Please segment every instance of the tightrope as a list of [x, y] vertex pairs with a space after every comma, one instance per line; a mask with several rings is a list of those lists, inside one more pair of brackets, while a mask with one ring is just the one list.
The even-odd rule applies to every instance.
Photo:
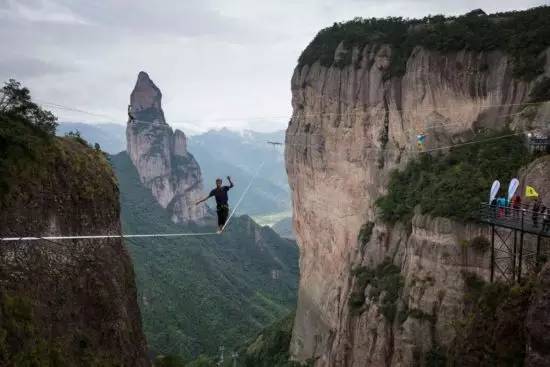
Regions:
[[[218, 235], [221, 233], [215, 232], [189, 232], [185, 233], [165, 233], [143, 234], [129, 234], [107, 235], [84, 235], [62, 236], [33, 236], [11, 237], [1, 237], [0, 240], [5, 242], [12, 241], [32, 241], [43, 240], [47, 241], [64, 240], [83, 240], [87, 239], [91, 240], [98, 239], [104, 239], [125, 238], [129, 239], [134, 238], [148, 238], [175, 237], [198, 236], [207, 236]], [[222, 233], [225, 228], [248, 192], [259, 173], [265, 162], [264, 160], [259, 166], [232, 211], [225, 224], [222, 228]]]
[[159, 237], [171, 237], [190, 236], [194, 236], [215, 235], [217, 232], [206, 232], [200, 233], [169, 233], [161, 234], [163, 233], [151, 234], [132, 234], [126, 235], [122, 234], [118, 235], [95, 235], [73, 236], [51, 236], [35, 237], [31, 236], [25, 237], [6, 237], [0, 238], [1, 241], [23, 241], [46, 240], [63, 240], [86, 239], [98, 239], [121, 238], [136, 238]]

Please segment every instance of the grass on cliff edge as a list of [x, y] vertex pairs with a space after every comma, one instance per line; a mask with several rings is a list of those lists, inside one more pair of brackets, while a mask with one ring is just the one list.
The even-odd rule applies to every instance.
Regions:
[[392, 49], [390, 72], [389, 76], [400, 76], [404, 74], [407, 60], [415, 46], [422, 46], [427, 49], [442, 52], [450, 52], [463, 50], [482, 51], [502, 50], [512, 56], [514, 77], [530, 80], [544, 72], [544, 57], [540, 55], [550, 44], [550, 7], [543, 6], [523, 11], [516, 11], [487, 15], [477, 10], [458, 17], [446, 17], [442, 15], [429, 16], [422, 19], [410, 19], [398, 17], [390, 17], [381, 19], [373, 18], [367, 19], [359, 17], [347, 22], [337, 23], [320, 31], [299, 57], [299, 66], [310, 65], [318, 61], [324, 66], [331, 66], [334, 62], [335, 50], [342, 41], [347, 51], [335, 66], [342, 67], [352, 63], [351, 50], [354, 46], [361, 49], [368, 44], [377, 45], [390, 44]]
[[[465, 145], [451, 149], [448, 154], [421, 154], [419, 158], [410, 162], [403, 171], [395, 171], [391, 174], [387, 194], [376, 201], [381, 211], [381, 219], [392, 224], [397, 221], [407, 222], [412, 218], [415, 206], [419, 205], [422, 213], [438, 217], [446, 217], [464, 221], [475, 219], [475, 214], [482, 202], [487, 202], [489, 190], [493, 181], [498, 178], [506, 191], [509, 180], [517, 175], [519, 169], [529, 163], [534, 158], [528, 151], [521, 136], [510, 136], [506, 138], [475, 144]], [[485, 135], [476, 137], [476, 140], [483, 140], [496, 135]], [[509, 130], [499, 134], [510, 135]]]
[[102, 151], [90, 148], [83, 139], [76, 137], [56, 137], [46, 133], [25, 119], [14, 116], [8, 116], [0, 114], [0, 209], [10, 208], [18, 202], [31, 202], [31, 195], [36, 198], [45, 192], [62, 194], [68, 187], [78, 187], [77, 199], [83, 202], [89, 202], [100, 199], [117, 203], [117, 196], [115, 180], [110, 165]]
[[57, 193], [62, 197], [68, 196], [67, 187], [79, 187], [76, 199], [84, 201], [91, 201], [97, 198], [118, 200], [114, 176], [106, 158], [99, 148], [91, 149], [78, 133], [62, 138], [54, 137], [58, 119], [50, 112], [45, 110], [32, 101], [30, 91], [12, 78], [0, 90], [0, 210], [5, 210], [13, 205], [31, 202], [31, 195], [37, 200], [46, 193]]

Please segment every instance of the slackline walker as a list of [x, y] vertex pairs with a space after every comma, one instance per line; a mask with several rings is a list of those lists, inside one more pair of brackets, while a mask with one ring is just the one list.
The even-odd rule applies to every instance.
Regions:
[[[265, 162], [264, 160], [259, 166], [233, 209], [229, 215], [227, 215], [222, 225], [218, 227], [218, 232], [204, 232], [170, 233], [137, 234], [104, 235], [85, 235], [63, 236], [30, 236], [8, 237], [1, 237], [0, 240], [5, 242], [12, 241], [32, 241], [41, 240], [52, 241], [56, 240], [97, 239], [122, 238], [126, 238], [130, 239], [135, 238], [151, 238], [174, 237], [203, 236], [208, 236], [220, 234], [224, 231], [233, 216], [254, 182]], [[234, 186], [230, 178], [228, 177], [231, 187]], [[201, 201], [201, 202], [215, 195], [209, 195], [209, 196]], [[229, 189], [225, 190], [226, 197]]]

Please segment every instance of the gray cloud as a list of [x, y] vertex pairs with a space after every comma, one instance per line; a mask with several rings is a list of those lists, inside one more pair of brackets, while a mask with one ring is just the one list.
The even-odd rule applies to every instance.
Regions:
[[83, 24], [85, 21], [58, 2], [47, 0], [5, 0], [0, 6], [0, 17], [15, 19], [32, 22], [44, 22], [78, 24]]
[[482, 8], [489, 12], [526, 8], [541, 4], [541, 0], [462, 1], [440, 0], [389, 0], [384, 2], [369, 0], [296, 0], [292, 1], [222, 0], [166, 0], [153, 2], [149, 0], [78, 1], [71, 0], [0, 0], [0, 43], [4, 46], [0, 65], [0, 81], [15, 76], [31, 89], [36, 98], [108, 116], [104, 119], [65, 110], [56, 111], [62, 120], [123, 122], [130, 91], [140, 70], [147, 70], [163, 92], [165, 113], [169, 121], [188, 131], [225, 126], [238, 129], [247, 128], [270, 130], [286, 127], [290, 110], [289, 80], [300, 52], [321, 28], [355, 17], [390, 16], [420, 17], [430, 14], [460, 14], [475, 8]]
[[36, 58], [23, 56], [24, 57], [11, 57], [0, 59], [0, 69], [13, 77], [17, 79], [23, 79], [39, 77], [50, 75], [62, 74], [65, 73], [75, 71], [74, 67], [56, 64], [51, 62], [47, 62]]

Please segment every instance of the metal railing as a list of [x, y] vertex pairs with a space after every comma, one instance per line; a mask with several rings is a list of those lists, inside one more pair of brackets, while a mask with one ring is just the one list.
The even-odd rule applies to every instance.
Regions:
[[545, 212], [534, 211], [523, 205], [518, 208], [511, 206], [502, 207], [488, 204], [489, 203], [482, 203], [479, 214], [479, 219], [484, 222], [500, 226], [523, 231], [538, 235], [546, 236], [550, 236], [550, 208], [547, 208]]
[[[523, 264], [538, 270], [543, 255], [547, 253], [546, 249], [541, 249], [541, 237], [550, 237], [550, 221], [548, 209], [544, 212], [531, 210], [526, 205], [517, 207], [491, 205], [487, 203], [482, 203], [478, 218], [481, 222], [488, 223], [491, 227], [491, 273], [490, 280], [493, 281], [495, 270], [498, 270], [505, 279], [521, 281]], [[530, 234], [536, 236], [536, 248], [524, 248], [524, 234]], [[504, 232], [497, 231], [497, 228], [505, 228]]]

